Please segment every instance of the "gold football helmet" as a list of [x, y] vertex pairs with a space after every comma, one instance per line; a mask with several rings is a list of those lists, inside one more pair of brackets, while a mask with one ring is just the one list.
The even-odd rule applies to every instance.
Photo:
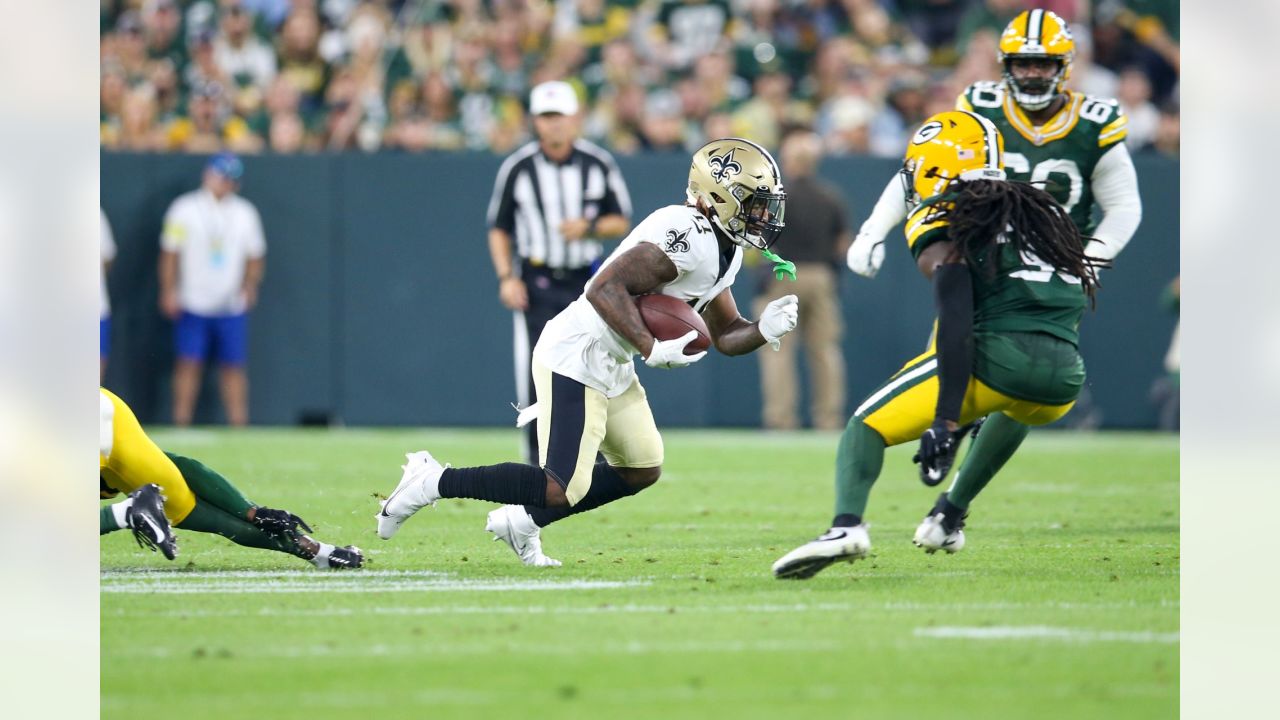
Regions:
[[741, 246], [766, 250], [774, 243], [784, 227], [785, 193], [778, 164], [767, 150], [753, 142], [739, 138], [722, 138], [708, 143], [693, 154], [686, 195], [689, 202], [709, 209], [712, 222], [734, 242]]
[[[1022, 12], [1011, 21], [1004, 31], [999, 41], [998, 57], [1003, 68], [1003, 78], [1008, 90], [1019, 105], [1028, 110], [1042, 110], [1060, 93], [1070, 74], [1075, 44], [1067, 23], [1058, 15], [1050, 11], [1036, 9]], [[1059, 70], [1052, 78], [1017, 81], [1010, 70], [1011, 61], [1020, 58], [1039, 58], [1057, 61]]]
[[971, 112], [960, 110], [952, 110], [933, 115], [916, 132], [908, 145], [901, 174], [908, 201], [915, 205], [942, 193], [955, 181], [984, 179], [1004, 180], [1003, 139], [997, 128], [987, 119]]

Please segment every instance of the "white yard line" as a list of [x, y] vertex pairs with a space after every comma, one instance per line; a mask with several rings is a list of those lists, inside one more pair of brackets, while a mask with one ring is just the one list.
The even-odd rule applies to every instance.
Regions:
[[1143, 631], [1111, 631], [1043, 626], [995, 626], [985, 627], [939, 626], [916, 628], [913, 634], [917, 637], [980, 640], [1054, 640], [1079, 643], [1114, 642], [1176, 644], [1180, 641], [1180, 632], [1162, 633]]
[[507, 615], [661, 614], [775, 614], [887, 612], [951, 612], [1045, 610], [1061, 611], [1175, 608], [1179, 606], [1177, 601], [1163, 600], [1157, 603], [1081, 603], [1059, 602], [1027, 603], [994, 602], [990, 603], [821, 603], [713, 605], [602, 604], [589, 606], [489, 605], [378, 606], [353, 608], [328, 607], [324, 608], [286, 609], [267, 607], [255, 609], [204, 609], [194, 608], [159, 610], [127, 606], [103, 614], [115, 617], [327, 617], [372, 616]]
[[316, 572], [233, 571], [227, 572], [194, 572], [172, 571], [137, 572], [106, 571], [101, 574], [101, 593], [148, 594], [261, 594], [429, 592], [470, 591], [488, 592], [503, 591], [546, 591], [612, 589], [647, 585], [649, 581], [638, 579], [623, 581], [567, 579], [459, 579], [448, 573], [428, 571], [364, 571], [339, 575]]

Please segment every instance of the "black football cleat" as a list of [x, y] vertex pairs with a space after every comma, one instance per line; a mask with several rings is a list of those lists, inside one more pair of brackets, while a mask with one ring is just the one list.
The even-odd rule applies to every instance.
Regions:
[[363, 552], [358, 548], [350, 545], [343, 547], [334, 547], [326, 557], [317, 556], [311, 560], [318, 568], [323, 569], [341, 570], [346, 569], [357, 569], [363, 567]]
[[140, 547], [148, 548], [154, 551], [158, 550], [169, 560], [174, 560], [178, 552], [176, 540], [169, 522], [164, 513], [164, 498], [158, 485], [148, 484], [129, 494], [132, 501], [125, 514], [126, 524], [133, 534]]

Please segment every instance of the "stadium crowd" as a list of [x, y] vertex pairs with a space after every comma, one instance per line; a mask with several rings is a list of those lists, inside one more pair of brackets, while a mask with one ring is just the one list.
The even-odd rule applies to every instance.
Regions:
[[525, 105], [530, 87], [545, 80], [568, 79], [583, 98], [583, 134], [620, 154], [694, 150], [710, 137], [748, 136], [773, 149], [791, 125], [817, 129], [831, 154], [900, 155], [912, 128], [931, 114], [950, 107], [968, 83], [1000, 79], [996, 42], [1007, 21], [1026, 8], [1050, 8], [1073, 25], [1077, 48], [1070, 88], [1119, 100], [1129, 117], [1129, 150], [1178, 154], [1178, 0], [538, 0], [101, 0], [101, 144], [106, 149], [141, 152], [260, 152], [486, 150], [504, 154], [530, 138]]

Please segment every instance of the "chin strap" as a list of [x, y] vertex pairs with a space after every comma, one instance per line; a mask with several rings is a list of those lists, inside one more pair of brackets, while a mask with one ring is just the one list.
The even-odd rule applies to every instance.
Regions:
[[766, 249], [761, 249], [761, 254], [768, 260], [774, 263], [773, 271], [777, 280], [787, 279], [793, 282], [796, 281], [796, 268], [794, 263], [786, 260]]

